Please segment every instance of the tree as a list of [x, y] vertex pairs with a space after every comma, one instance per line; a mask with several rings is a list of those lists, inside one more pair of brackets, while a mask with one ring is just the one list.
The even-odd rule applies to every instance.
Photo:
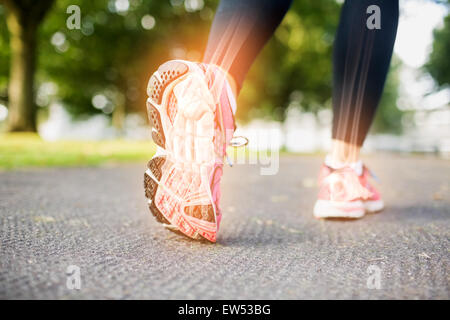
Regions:
[[[335, 0], [325, 0], [321, 1], [294, 1], [290, 9], [270, 41], [252, 67], [249, 73], [239, 98], [238, 118], [245, 120], [255, 115], [269, 116], [281, 121], [284, 116], [284, 111], [288, 106], [293, 92], [299, 92], [301, 97], [301, 104], [304, 109], [310, 111], [316, 111], [330, 105], [331, 90], [332, 58], [333, 39], [339, 19], [340, 6]], [[264, 91], [264, 95], [259, 94]]]
[[[212, 11], [208, 6], [212, 1], [206, 1], [203, 7], [188, 13], [181, 2], [177, 5], [173, 5], [168, 1], [125, 1], [127, 7], [121, 8], [116, 5], [122, 1], [90, 0], [78, 0], [77, 4], [81, 10], [81, 29], [70, 30], [66, 26], [66, 8], [74, 2], [70, 0], [59, 0], [45, 22], [42, 29], [42, 53], [40, 57], [41, 68], [38, 75], [40, 80], [54, 82], [57, 87], [57, 98], [75, 118], [97, 113], [103, 113], [112, 117], [112, 122], [119, 130], [127, 112], [145, 112], [146, 86], [151, 73], [164, 61], [174, 57], [172, 53], [174, 48], [181, 48], [181, 53], [190, 53], [195, 46], [199, 53], [206, 42], [208, 27], [211, 22], [201, 18], [205, 11]], [[46, 107], [50, 101], [44, 101], [41, 106]], [[200, 53], [196, 59], [201, 59]]]
[[[39, 44], [38, 66], [36, 76], [37, 104], [42, 111], [51, 104], [52, 98], [42, 98], [42, 88], [52, 87], [54, 99], [62, 103], [75, 118], [102, 112], [111, 116], [114, 124], [120, 128], [126, 112], [141, 112], [145, 117], [146, 84], [151, 73], [165, 60], [176, 58], [200, 61], [206, 43], [217, 0], [191, 1], [176, 0], [166, 1], [134, 0], [79, 0], [75, 2], [81, 8], [81, 29], [69, 29], [66, 25], [68, 7], [74, 3], [70, 0], [58, 0], [38, 30]], [[301, 106], [305, 109], [314, 112], [331, 105], [331, 68], [332, 45], [339, 17], [340, 5], [334, 0], [316, 1], [295, 1], [283, 22], [251, 68], [240, 95], [237, 118], [241, 121], [260, 115], [281, 120], [293, 96], [302, 96]], [[4, 93], [5, 84], [14, 80], [7, 76], [11, 54], [9, 46], [5, 45], [7, 36], [0, 5], [0, 102], [8, 105], [11, 116], [13, 106]], [[397, 88], [392, 87], [390, 96], [394, 97]], [[380, 117], [381, 123], [390, 117], [386, 117]], [[0, 0], [1, 4], [13, 0]], [[387, 99], [392, 107], [392, 99]], [[298, 91], [299, 95], [291, 94]], [[378, 128], [388, 128], [382, 125]]]
[[450, 18], [450, 14], [445, 17], [443, 27], [434, 31], [434, 38], [432, 50], [425, 68], [436, 81], [440, 87], [450, 86]]
[[42, 0], [38, 1], [28, 0], [0, 0], [7, 10], [6, 21], [10, 36], [11, 60], [8, 93], [9, 116], [8, 121], [8, 131], [36, 131], [36, 106], [34, 100], [34, 77], [36, 66], [37, 36], [37, 30], [45, 15], [49, 10], [55, 0]]
[[4, 7], [0, 3], [0, 103], [4, 105], [8, 105], [8, 97], [7, 90], [8, 92], [9, 72], [10, 51], [9, 40], [9, 33], [7, 29], [5, 15], [5, 11]]
[[[187, 58], [183, 53], [198, 52], [196, 59], [201, 59], [201, 52], [206, 43], [208, 27], [213, 16], [211, 6], [216, 6], [217, 0], [209, 0], [194, 3], [198, 7], [186, 7], [183, 1], [148, 1], [80, 0], [75, 3], [81, 8], [81, 29], [70, 29], [65, 25], [68, 18], [67, 9], [74, 2], [69, 0], [58, 0], [48, 14], [44, 16], [49, 10], [52, 1], [44, 0], [34, 4], [28, 15], [20, 11], [33, 1], [0, 0], [0, 103], [8, 105], [10, 129], [15, 131], [36, 130], [36, 103], [43, 111], [52, 100], [34, 98], [32, 81], [26, 80], [16, 68], [14, 48], [8, 44], [8, 38], [13, 45], [13, 34], [3, 18], [12, 14], [25, 16], [24, 21], [35, 28], [29, 28], [34, 37], [34, 41], [27, 41], [23, 47], [24, 56], [33, 57], [26, 66], [27, 74], [32, 76], [36, 68], [36, 88], [40, 88], [42, 84], [50, 84], [56, 88], [54, 98], [62, 103], [70, 113], [76, 117], [102, 112], [111, 115], [116, 126], [120, 128], [125, 113], [129, 111], [145, 111], [146, 84], [151, 73], [166, 59], [174, 58], [172, 51], [176, 48], [183, 54], [177, 58]], [[107, 98], [107, 104], [103, 104], [104, 108], [95, 107], [92, 102], [94, 97], [99, 94]], [[39, 53], [34, 49], [39, 42]]]

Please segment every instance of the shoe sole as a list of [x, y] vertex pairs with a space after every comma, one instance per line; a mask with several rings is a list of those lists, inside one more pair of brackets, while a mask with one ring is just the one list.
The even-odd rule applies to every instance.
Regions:
[[[162, 223], [172, 231], [179, 232], [193, 239], [200, 239], [204, 238], [212, 242], [216, 241], [216, 214], [209, 185], [209, 176], [214, 166], [214, 121], [207, 122], [208, 118], [214, 120], [214, 111], [202, 105], [194, 108], [185, 105], [184, 110], [180, 110], [174, 90], [180, 92], [181, 88], [188, 88], [186, 82], [201, 81], [192, 75], [196, 66], [182, 61], [175, 60], [164, 63], [150, 78], [147, 91], [149, 97], [147, 101], [147, 108], [149, 120], [152, 127], [152, 138], [158, 146], [157, 154], [149, 161], [144, 177], [144, 187], [150, 210], [158, 222]], [[200, 125], [206, 126], [209, 134], [205, 136]], [[179, 97], [184, 97], [185, 90]]]
[[374, 213], [382, 211], [384, 208], [384, 204], [383, 200], [365, 201], [352, 202], [351, 206], [348, 205], [348, 203], [343, 203], [335, 202], [324, 200], [317, 200], [314, 209], [314, 216], [317, 218], [353, 218], [355, 219], [363, 217], [367, 212]]
[[362, 218], [365, 214], [365, 209], [364, 205], [362, 201], [342, 202], [331, 201], [327, 200], [320, 200], [320, 199], [316, 201], [314, 208], [314, 216], [317, 218], [342, 218], [355, 219]]
[[366, 211], [369, 212], [373, 213], [378, 212], [384, 209], [384, 204], [383, 200], [374, 200], [370, 201], [364, 201], [364, 206]]

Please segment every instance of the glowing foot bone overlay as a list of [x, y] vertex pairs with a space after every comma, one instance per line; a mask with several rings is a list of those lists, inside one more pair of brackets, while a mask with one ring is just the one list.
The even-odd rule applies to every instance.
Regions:
[[169, 61], [161, 66], [149, 80], [147, 107], [152, 129], [152, 138], [158, 146], [158, 151], [149, 163], [148, 168], [144, 176], [144, 183], [150, 209], [157, 220], [190, 237], [196, 239], [204, 238], [215, 243], [217, 228], [216, 212], [211, 193], [210, 178], [215, 167], [216, 156], [213, 142], [215, 130], [215, 103], [204, 78], [203, 73], [197, 65], [182, 61]]

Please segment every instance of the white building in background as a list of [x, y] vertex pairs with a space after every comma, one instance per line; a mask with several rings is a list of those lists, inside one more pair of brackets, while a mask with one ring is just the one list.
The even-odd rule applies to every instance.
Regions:
[[286, 119], [283, 128], [283, 132], [286, 138], [285, 141], [285, 146], [288, 151], [299, 152], [316, 152], [323, 142], [321, 140], [320, 131], [320, 127], [314, 114], [307, 112], [301, 113], [298, 108], [289, 108], [286, 113]]
[[[256, 119], [245, 125], [239, 126], [236, 135], [243, 135], [249, 137], [249, 150], [264, 150], [284, 147], [287, 151], [303, 153], [326, 152], [331, 148], [331, 137], [332, 115], [331, 110], [321, 110], [318, 115], [308, 112], [301, 112], [299, 108], [292, 107], [287, 110], [285, 123]], [[369, 134], [364, 145], [363, 152], [386, 151], [411, 152], [432, 152], [446, 157], [450, 157], [450, 105], [445, 105], [438, 108], [414, 111], [412, 119], [413, 123], [405, 126], [403, 122], [398, 124], [404, 127], [402, 135], [382, 134]]]
[[394, 135], [381, 134], [369, 136], [365, 144], [365, 150], [381, 150], [407, 152], [429, 152], [436, 153], [446, 158], [450, 157], [450, 108], [448, 105], [446, 108], [421, 111], [416, 111], [414, 115], [414, 125], [404, 128], [403, 134], [398, 136]]
[[110, 125], [110, 121], [107, 116], [100, 114], [76, 121], [73, 120], [71, 116], [60, 103], [54, 103], [49, 106], [49, 116], [46, 122], [41, 124], [38, 129], [39, 134], [43, 139], [48, 141], [65, 140], [101, 140], [114, 138], [114, 130]]
[[416, 126], [411, 129], [407, 129], [404, 135], [405, 138], [411, 141], [410, 149], [414, 151], [432, 152], [436, 152], [450, 154], [450, 104], [443, 107], [429, 110], [416, 111], [415, 116], [415, 120]]
[[74, 120], [71, 115], [67, 112], [61, 104], [55, 103], [49, 107], [49, 116], [46, 122], [42, 123], [38, 129], [39, 134], [43, 139], [48, 141], [65, 140], [106, 140], [119, 138], [133, 140], [151, 140], [151, 130], [147, 123], [147, 120], [138, 114], [129, 114], [125, 119], [123, 131], [120, 132], [112, 126], [110, 118], [104, 114], [98, 114], [85, 118]]
[[[286, 111], [286, 119], [284, 123], [260, 119], [255, 119], [244, 125], [239, 124], [234, 136], [245, 136], [249, 139], [248, 149], [253, 150], [277, 150], [284, 147], [287, 151], [301, 153], [326, 152], [330, 149], [331, 139], [332, 111], [328, 109], [320, 111], [318, 115], [308, 112], [301, 112], [299, 107], [293, 106]], [[406, 125], [403, 122], [404, 130], [402, 135], [381, 134], [369, 135], [364, 145], [363, 152], [372, 152], [378, 150], [408, 152], [430, 152], [437, 153], [446, 157], [450, 156], [450, 104], [438, 108], [421, 110], [416, 110], [412, 119], [413, 123]], [[151, 140], [151, 131], [146, 120], [137, 114], [129, 114], [125, 121], [124, 130], [121, 136], [111, 125], [108, 117], [101, 114], [82, 120], [74, 121], [61, 105], [55, 104], [50, 109], [49, 119], [39, 127], [39, 132], [43, 139], [51, 141], [58, 140], [101, 140], [119, 138], [134, 140]]]

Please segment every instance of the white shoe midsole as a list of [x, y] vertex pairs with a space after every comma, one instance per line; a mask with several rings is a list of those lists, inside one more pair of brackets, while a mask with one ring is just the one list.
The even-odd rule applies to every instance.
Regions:
[[367, 212], [376, 212], [381, 210], [384, 208], [384, 204], [383, 200], [373, 200], [371, 201], [364, 201], [364, 206]]
[[318, 218], [334, 218], [332, 217], [341, 218], [359, 218], [365, 215], [365, 209], [364, 205], [362, 201], [342, 202], [324, 200], [318, 199], [314, 207], [314, 216]]

